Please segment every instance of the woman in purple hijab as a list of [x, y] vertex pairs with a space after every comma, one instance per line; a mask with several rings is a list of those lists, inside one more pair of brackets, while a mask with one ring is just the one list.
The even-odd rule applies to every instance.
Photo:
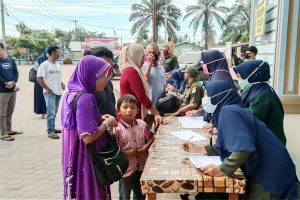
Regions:
[[[109, 115], [100, 116], [95, 99], [95, 92], [103, 90], [107, 81], [106, 74], [111, 65], [102, 59], [92, 56], [85, 56], [80, 61], [70, 79], [68, 85], [68, 93], [64, 96], [62, 108], [62, 156], [63, 179], [64, 193], [64, 199], [93, 199], [110, 200], [111, 198], [109, 186], [100, 186], [97, 181], [94, 171], [86, 146], [86, 144], [93, 143], [96, 149], [100, 150], [106, 146], [106, 130], [111, 127], [118, 126], [115, 118]], [[78, 92], [83, 92], [77, 103], [76, 115], [72, 111], [73, 102], [75, 96]]]

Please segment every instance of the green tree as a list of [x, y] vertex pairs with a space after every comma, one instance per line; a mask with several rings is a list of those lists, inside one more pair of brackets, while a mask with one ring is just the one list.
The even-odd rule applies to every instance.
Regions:
[[[181, 17], [181, 13], [180, 9], [173, 4], [172, 5], [172, 0], [157, 0], [156, 13], [156, 28], [157, 32], [158, 33], [160, 28], [165, 25], [165, 18], [167, 17], [167, 29], [168, 35], [172, 37], [176, 37], [176, 31], [180, 31], [180, 27], [177, 20]], [[134, 23], [131, 29], [131, 34], [140, 33], [141, 30], [148, 30], [149, 26], [152, 24], [153, 8], [153, 0], [142, 0], [141, 4], [136, 3], [131, 6], [131, 14], [129, 18], [130, 22], [134, 21]], [[166, 15], [165, 10], [167, 4], [167, 16]], [[158, 34], [156, 36], [156, 38], [158, 38]]]
[[136, 38], [136, 42], [141, 44], [146, 45], [147, 40], [149, 39], [148, 34], [149, 31], [144, 29], [140, 29], [138, 33]]
[[26, 26], [24, 22], [18, 22], [20, 23], [16, 25], [16, 28], [21, 35], [30, 35], [31, 33], [31, 29], [30, 28]]
[[[195, 35], [200, 25], [201, 31], [205, 33], [204, 39], [205, 41], [205, 50], [206, 48], [207, 50], [209, 41], [208, 42], [209, 36], [210, 22], [216, 21], [218, 25], [222, 28], [226, 22], [225, 21], [222, 16], [222, 14], [226, 14], [227, 13], [229, 9], [227, 7], [223, 6], [219, 6], [219, 4], [223, 1], [217, 0], [198, 0], [198, 2], [196, 5], [188, 6], [186, 8], [186, 13], [188, 13], [184, 16], [184, 20], [185, 19], [191, 16], [194, 16], [189, 25], [189, 26], [193, 25], [194, 35]], [[211, 28], [213, 31], [213, 27], [211, 24]]]
[[12, 56], [18, 59], [19, 60], [19, 64], [20, 66], [20, 62], [21, 52], [19, 48], [15, 49], [14, 49], [12, 53]]
[[222, 37], [224, 42], [229, 42], [229, 41], [233, 42], [233, 43], [238, 41], [243, 42], [248, 42], [249, 40], [250, 19], [250, 1], [245, 2], [247, 3], [235, 5], [230, 9], [230, 12], [226, 19], [226, 25], [223, 33], [223, 37]]

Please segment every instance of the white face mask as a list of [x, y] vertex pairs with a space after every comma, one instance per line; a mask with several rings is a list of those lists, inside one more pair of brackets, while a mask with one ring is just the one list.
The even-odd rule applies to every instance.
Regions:
[[239, 87], [240, 85], [241, 90], [245, 91], [249, 90], [251, 86], [257, 83], [258, 83], [260, 82], [251, 83], [247, 80], [262, 66], [264, 62], [263, 62], [257, 67], [259, 68], [257, 68], [245, 79], [239, 79], [238, 82]]
[[[214, 113], [214, 112], [216, 109], [218, 104], [222, 102], [225, 99], [232, 89], [228, 89], [228, 90], [222, 92], [215, 95], [211, 97], [203, 97], [202, 100], [202, 106], [204, 110], [208, 113]], [[224, 93], [227, 92], [228, 92], [223, 98], [223, 99], [216, 104], [214, 106], [211, 102], [211, 100], [212, 98]]]

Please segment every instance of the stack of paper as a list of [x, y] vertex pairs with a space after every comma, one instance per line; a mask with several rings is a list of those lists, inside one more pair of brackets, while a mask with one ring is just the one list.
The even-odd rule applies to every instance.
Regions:
[[185, 141], [189, 140], [190, 142], [194, 142], [201, 141], [209, 139], [201, 135], [190, 130], [183, 130], [185, 131], [180, 131], [172, 132], [171, 134], [178, 138], [180, 138], [180, 139]]
[[204, 125], [208, 123], [203, 120], [203, 117], [180, 117], [178, 118], [183, 128], [202, 128], [203, 126]]
[[189, 160], [193, 163], [192, 164], [196, 166], [196, 168], [197, 168], [201, 169], [207, 165], [212, 164], [214, 164], [218, 166], [222, 163], [220, 159], [220, 156], [215, 156], [199, 155], [195, 155], [193, 154], [188, 156]]

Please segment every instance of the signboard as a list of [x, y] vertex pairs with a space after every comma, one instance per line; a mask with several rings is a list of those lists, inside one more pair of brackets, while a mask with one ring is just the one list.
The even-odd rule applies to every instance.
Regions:
[[84, 48], [89, 50], [100, 46], [105, 47], [114, 52], [119, 51], [121, 50], [121, 46], [119, 46], [119, 38], [113, 37], [95, 38], [86, 37], [85, 39]]
[[265, 21], [265, 8], [266, 6], [265, 1], [263, 1], [257, 5], [256, 8], [256, 20], [255, 33], [255, 37], [261, 36], [264, 35]]

